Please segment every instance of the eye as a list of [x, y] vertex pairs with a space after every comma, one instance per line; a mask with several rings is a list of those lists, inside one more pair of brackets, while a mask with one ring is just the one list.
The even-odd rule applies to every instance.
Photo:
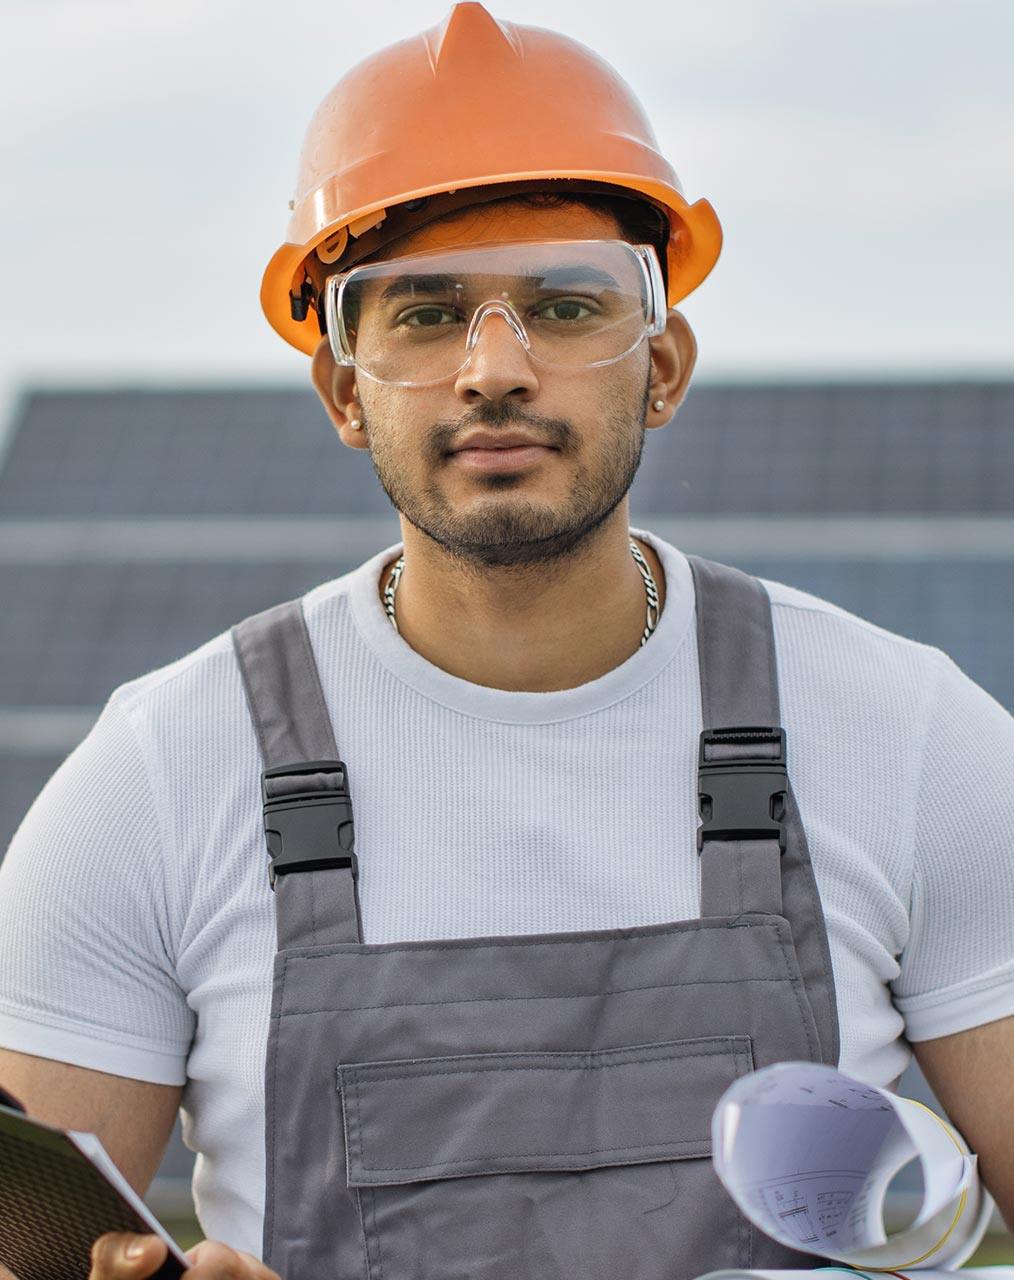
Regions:
[[586, 301], [575, 298], [556, 298], [540, 304], [536, 310], [536, 314], [539, 318], [553, 321], [570, 322], [586, 319], [593, 314], [593, 310]]
[[411, 328], [433, 328], [462, 322], [462, 315], [455, 308], [434, 304], [426, 304], [404, 312], [398, 317], [397, 323]]

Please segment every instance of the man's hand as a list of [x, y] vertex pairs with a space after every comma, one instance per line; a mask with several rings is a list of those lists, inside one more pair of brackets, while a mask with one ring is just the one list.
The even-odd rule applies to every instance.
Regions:
[[[166, 1258], [167, 1246], [156, 1236], [114, 1233], [101, 1236], [92, 1247], [89, 1280], [141, 1280], [154, 1274]], [[217, 1241], [203, 1241], [188, 1252], [193, 1267], [186, 1273], [188, 1280], [279, 1280], [278, 1276], [252, 1255], [229, 1247]]]

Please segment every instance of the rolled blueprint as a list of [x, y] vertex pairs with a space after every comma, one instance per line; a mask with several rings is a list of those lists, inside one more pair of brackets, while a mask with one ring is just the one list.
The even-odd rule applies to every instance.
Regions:
[[[958, 1132], [924, 1105], [852, 1079], [831, 1067], [809, 1063], [781, 1063], [739, 1079], [722, 1096], [713, 1116], [713, 1158], [716, 1172], [742, 1212], [764, 1232], [786, 1246], [848, 1264], [851, 1268], [902, 1271], [912, 1268], [952, 1271], [969, 1258], [986, 1230], [993, 1204], [979, 1181], [975, 1160]], [[887, 1189], [899, 1170], [915, 1160], [922, 1174], [922, 1203], [914, 1222], [888, 1236], [883, 1217]], [[982, 1269], [999, 1280], [1000, 1269]]]

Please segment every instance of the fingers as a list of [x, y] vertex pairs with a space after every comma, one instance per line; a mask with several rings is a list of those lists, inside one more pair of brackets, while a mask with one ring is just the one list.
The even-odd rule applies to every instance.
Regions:
[[251, 1254], [233, 1249], [218, 1241], [203, 1241], [187, 1253], [193, 1264], [187, 1275], [187, 1280], [279, 1280], [278, 1276], [263, 1263]]
[[[154, 1274], [166, 1259], [167, 1246], [156, 1236], [115, 1233], [102, 1236], [92, 1247], [92, 1265], [88, 1280], [141, 1280]], [[218, 1241], [203, 1241], [188, 1252], [192, 1266], [187, 1273], [187, 1280], [279, 1280], [278, 1276], [253, 1255], [233, 1249]]]
[[99, 1238], [92, 1246], [89, 1280], [140, 1280], [154, 1274], [166, 1259], [167, 1247], [157, 1236], [120, 1233], [110, 1233]]

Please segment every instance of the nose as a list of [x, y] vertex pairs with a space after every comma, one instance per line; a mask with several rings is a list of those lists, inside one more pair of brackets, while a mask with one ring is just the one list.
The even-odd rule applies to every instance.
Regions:
[[456, 378], [455, 393], [469, 404], [479, 400], [496, 401], [512, 398], [521, 401], [530, 401], [537, 392], [539, 386], [533, 363], [523, 341], [524, 331], [512, 309], [495, 302], [479, 309], [473, 319], [468, 338], [469, 356]]

